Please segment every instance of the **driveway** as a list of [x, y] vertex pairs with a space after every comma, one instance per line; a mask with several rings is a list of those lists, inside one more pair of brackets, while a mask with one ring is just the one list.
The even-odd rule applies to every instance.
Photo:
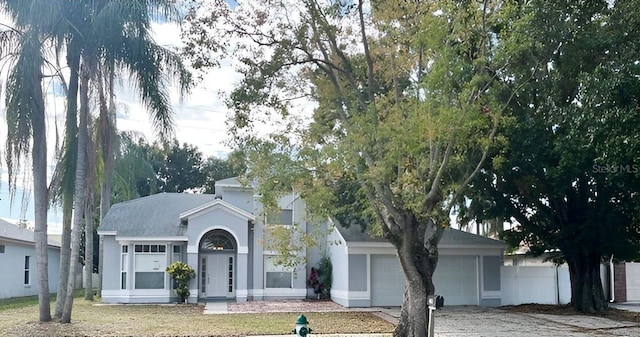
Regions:
[[[633, 322], [621, 322], [601, 317], [584, 315], [564, 314], [528, 313], [519, 312], [498, 308], [487, 308], [472, 306], [451, 306], [435, 312], [435, 331], [437, 337], [530, 337], [553, 336], [581, 337], [592, 336], [640, 336], [640, 324]], [[395, 324], [399, 315], [399, 307], [385, 308], [345, 308], [331, 301], [251, 301], [242, 303], [222, 303], [206, 304], [210, 314], [225, 313], [282, 311], [303, 313], [308, 312], [337, 311], [369, 311]]]

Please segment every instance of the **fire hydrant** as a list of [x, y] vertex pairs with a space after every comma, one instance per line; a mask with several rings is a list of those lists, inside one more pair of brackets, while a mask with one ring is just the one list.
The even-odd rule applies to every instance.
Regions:
[[312, 329], [308, 327], [308, 322], [305, 316], [304, 315], [300, 315], [297, 319], [295, 323], [295, 327], [292, 331], [292, 333], [296, 334], [301, 337], [305, 337], [306, 336], [312, 332]]

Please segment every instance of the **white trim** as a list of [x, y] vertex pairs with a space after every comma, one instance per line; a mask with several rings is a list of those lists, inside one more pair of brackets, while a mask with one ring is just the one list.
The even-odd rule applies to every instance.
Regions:
[[139, 242], [155, 242], [168, 243], [168, 241], [188, 242], [188, 236], [177, 236], [155, 237], [134, 237], [116, 236], [116, 241], [121, 242], [128, 242], [132, 243]]
[[265, 288], [263, 294], [264, 297], [307, 297], [307, 288]]
[[186, 218], [194, 216], [199, 213], [205, 210], [216, 207], [223, 207], [223, 209], [227, 210], [236, 215], [240, 217], [246, 218], [248, 220], [255, 220], [255, 216], [231, 204], [226, 202], [221, 199], [216, 199], [213, 201], [205, 204], [188, 211], [182, 213], [178, 216], [182, 221]]
[[368, 291], [354, 291], [338, 290], [332, 289], [331, 292], [331, 296], [339, 299], [348, 300], [371, 300], [370, 292]]
[[238, 297], [242, 297], [246, 298], [249, 294], [249, 290], [243, 289], [236, 289], [236, 296]]
[[249, 249], [248, 246], [238, 246], [237, 250], [237, 254], [247, 255], [249, 253]]
[[234, 231], [230, 228], [226, 226], [215, 225], [206, 228], [199, 234], [195, 243], [196, 250], [194, 251], [193, 251], [188, 248], [194, 245], [189, 246], [186, 251], [193, 253], [197, 253], [199, 252], [199, 248], [200, 242], [201, 242], [203, 237], [210, 232], [217, 229], [223, 230], [230, 234], [234, 238], [238, 251], [240, 248], [245, 246], [240, 246], [240, 241], [238, 238], [238, 236], [235, 231]]
[[97, 231], [98, 235], [117, 235], [117, 231], [104, 231], [101, 230]]
[[167, 301], [171, 298], [171, 291], [167, 289], [126, 289], [122, 290], [102, 290], [102, 298], [119, 297], [126, 297], [130, 299], [139, 298], [147, 298], [162, 297], [166, 297]]
[[264, 289], [249, 289], [248, 291], [249, 295], [253, 296], [254, 297], [263, 297], [264, 295]]

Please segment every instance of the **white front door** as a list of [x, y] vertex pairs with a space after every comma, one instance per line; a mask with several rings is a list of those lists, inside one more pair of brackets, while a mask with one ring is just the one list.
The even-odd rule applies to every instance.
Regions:
[[206, 270], [205, 291], [207, 297], [225, 297], [232, 296], [234, 291], [234, 284], [233, 280], [234, 272], [234, 256], [229, 254], [210, 254], [206, 256]]

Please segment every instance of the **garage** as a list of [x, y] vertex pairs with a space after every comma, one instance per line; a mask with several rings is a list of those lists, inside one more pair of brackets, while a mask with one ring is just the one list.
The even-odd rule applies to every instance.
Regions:
[[371, 306], [401, 306], [403, 301], [403, 296], [405, 285], [405, 278], [399, 262], [395, 255], [371, 255]]
[[[446, 305], [478, 305], [478, 285], [476, 257], [472, 256], [440, 256], [437, 268], [433, 278], [437, 294], [444, 296]], [[396, 255], [371, 255], [371, 306], [398, 306], [402, 305], [405, 282], [404, 275]]]
[[436, 293], [444, 296], [445, 300], [445, 305], [478, 305], [478, 278], [477, 265], [475, 256], [440, 256], [439, 261], [434, 276], [434, 282]]
[[[394, 247], [384, 238], [373, 236], [359, 228], [344, 227], [337, 224], [326, 242], [337, 243], [326, 245], [334, 267], [331, 295], [332, 300], [346, 307], [397, 306], [402, 305], [405, 285], [405, 278]], [[439, 254], [439, 261], [433, 277], [436, 294], [444, 296], [446, 306], [461, 305], [501, 306], [500, 266], [506, 243], [451, 228], [446, 228], [438, 246]]]

